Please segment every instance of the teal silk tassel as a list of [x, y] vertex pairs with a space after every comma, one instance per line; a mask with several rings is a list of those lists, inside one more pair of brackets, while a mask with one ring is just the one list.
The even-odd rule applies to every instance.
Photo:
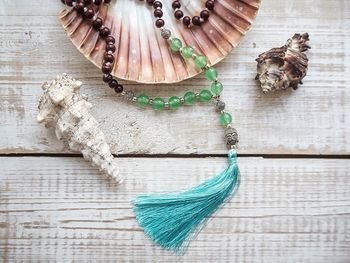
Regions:
[[198, 186], [187, 191], [177, 193], [146, 195], [137, 197], [134, 203], [134, 211], [139, 222], [151, 239], [166, 249], [180, 253], [184, 251], [188, 244], [204, 226], [209, 217], [215, 212], [227, 201], [232, 197], [238, 188], [240, 183], [240, 174], [236, 159], [237, 155], [236, 150], [230, 150], [228, 154], [228, 167], [218, 175]]

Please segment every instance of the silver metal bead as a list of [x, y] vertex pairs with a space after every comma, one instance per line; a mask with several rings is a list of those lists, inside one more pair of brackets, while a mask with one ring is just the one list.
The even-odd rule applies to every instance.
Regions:
[[215, 103], [216, 110], [220, 112], [224, 110], [225, 108], [225, 103], [223, 101], [219, 100]]
[[125, 95], [127, 100], [132, 101], [134, 97], [134, 93], [131, 91], [126, 91], [126, 94]]
[[180, 103], [183, 104], [184, 104], [185, 101], [183, 97], [180, 97]]
[[225, 130], [225, 141], [227, 145], [227, 146], [231, 147], [235, 145], [239, 142], [238, 137], [238, 135], [237, 130], [231, 127], [227, 127]]
[[161, 30], [161, 34], [162, 38], [167, 39], [169, 39], [171, 36], [171, 31], [167, 29], [162, 28]]

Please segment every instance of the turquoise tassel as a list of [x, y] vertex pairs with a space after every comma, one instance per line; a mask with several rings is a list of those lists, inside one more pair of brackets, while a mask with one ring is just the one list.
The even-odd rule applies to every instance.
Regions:
[[218, 175], [200, 185], [185, 192], [177, 193], [146, 195], [137, 197], [134, 203], [134, 211], [139, 222], [151, 239], [166, 249], [180, 253], [184, 251], [188, 244], [204, 226], [209, 217], [223, 205], [225, 201], [231, 198], [239, 187], [240, 179], [239, 169], [236, 161], [237, 157], [236, 150], [230, 150], [228, 154], [229, 167]]

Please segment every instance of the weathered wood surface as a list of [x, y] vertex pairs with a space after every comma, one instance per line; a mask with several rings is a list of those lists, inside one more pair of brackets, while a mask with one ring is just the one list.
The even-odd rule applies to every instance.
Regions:
[[0, 253], [4, 261], [20, 260], [73, 262], [81, 260], [121, 262], [325, 262], [350, 262], [350, 164], [348, 160], [286, 159], [239, 158], [242, 174], [242, 182], [240, 190], [236, 197], [221, 210], [217, 214], [191, 245], [187, 254], [182, 257], [177, 257], [153, 244], [146, 236], [135, 220], [130, 202], [137, 194], [166, 190], [179, 190], [200, 183], [225, 167], [226, 158], [163, 158], [156, 161], [152, 158], [119, 158], [121, 171], [126, 177], [124, 184], [118, 187], [104, 178], [80, 158], [63, 158], [35, 157], [11, 158], [2, 157], [0, 161], [2, 169], [0, 176]]
[[[223, 96], [233, 114], [235, 125], [239, 131], [241, 140], [240, 152], [248, 154], [262, 153], [271, 154], [350, 154], [350, 110], [349, 106], [350, 66], [350, 5], [345, 1], [318, 1], [317, 5], [312, 1], [276, 1], [264, 0], [257, 20], [240, 47], [218, 66], [225, 88]], [[34, 2], [20, 1], [21, 8], [17, 8], [18, 1], [1, 1], [0, 6], [0, 50], [1, 60], [0, 83], [0, 121], [3, 125], [0, 137], [0, 153], [47, 153], [68, 151], [54, 138], [53, 134], [37, 125], [35, 118], [37, 111], [37, 100], [41, 92], [40, 86], [43, 81], [51, 79], [57, 74], [67, 72], [84, 81], [85, 85], [83, 91], [89, 95], [91, 101], [95, 104], [94, 113], [106, 133], [115, 153], [211, 153], [222, 154], [225, 150], [222, 143], [222, 130], [218, 123], [218, 116], [210, 106], [181, 109], [174, 113], [155, 113], [151, 110], [144, 111], [129, 105], [101, 83], [101, 73], [77, 51], [70, 42], [58, 22], [56, 15], [62, 6], [56, 1], [39, 0]], [[310, 62], [310, 70], [304, 85], [296, 92], [289, 91], [266, 96], [262, 94], [254, 80], [256, 64], [254, 60], [259, 53], [273, 47], [282, 45], [294, 32], [309, 31], [313, 49], [309, 52]], [[148, 86], [126, 83], [126, 87], [141, 91], [147, 89], [150, 94], [180, 94], [189, 89], [198, 90], [208, 85], [203, 76], [198, 77], [172, 86]]]
[[[220, 211], [193, 243], [185, 257], [177, 257], [161, 249], [148, 240], [134, 219], [130, 202], [138, 193], [146, 192], [175, 190], [195, 185], [221, 170], [225, 165], [225, 158], [140, 158], [137, 154], [221, 154], [225, 153], [216, 114], [207, 106], [180, 110], [171, 114], [140, 110], [123, 102], [101, 83], [99, 70], [85, 60], [69, 41], [59, 24], [57, 15], [61, 7], [59, 1], [38, 0], [34, 1], [2, 0], [0, 6], [0, 262], [41, 261], [162, 262], [323, 262], [350, 263], [350, 176], [349, 171], [350, 133], [350, 4], [346, 0], [326, 1], [299, 0], [285, 1], [263, 0], [261, 10], [253, 28], [235, 52], [218, 65], [225, 87], [223, 97], [233, 112], [235, 125], [240, 133], [240, 153], [258, 155], [271, 154], [282, 155], [306, 154], [313, 159], [285, 159], [239, 158], [242, 170], [243, 182], [237, 197]], [[128, 178], [123, 185], [116, 187], [80, 158], [64, 157], [39, 157], [53, 153], [68, 153], [51, 132], [36, 124], [37, 101], [41, 93], [40, 83], [66, 71], [85, 82], [84, 91], [95, 106], [93, 110], [116, 154], [132, 154], [136, 158], [120, 158], [121, 171]], [[282, 45], [294, 32], [310, 32], [312, 49], [309, 53], [310, 71], [299, 91], [289, 91], [266, 96], [261, 94], [254, 80], [257, 55], [269, 48]], [[147, 86], [125, 83], [127, 87], [140, 91], [147, 89], [150, 94], [180, 94], [189, 89], [199, 90], [208, 84], [202, 76], [175, 85]], [[6, 153], [26, 155], [33, 152], [37, 157], [5, 157]], [[323, 158], [319, 155], [339, 155], [340, 160]]]

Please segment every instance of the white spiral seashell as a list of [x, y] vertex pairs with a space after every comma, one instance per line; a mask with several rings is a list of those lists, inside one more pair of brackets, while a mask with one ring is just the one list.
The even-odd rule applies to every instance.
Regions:
[[80, 93], [80, 89], [82, 82], [78, 81], [66, 74], [62, 74], [54, 80], [50, 82], [45, 82], [43, 85], [44, 92], [39, 101], [39, 113], [37, 119], [39, 123], [44, 123], [46, 128], [55, 127], [56, 137], [68, 145], [71, 150], [81, 152], [84, 158], [92, 163], [92, 165], [98, 167], [100, 171], [120, 183], [119, 170], [116, 164], [113, 156], [98, 123], [89, 111], [92, 106], [87, 100], [86, 96]]

